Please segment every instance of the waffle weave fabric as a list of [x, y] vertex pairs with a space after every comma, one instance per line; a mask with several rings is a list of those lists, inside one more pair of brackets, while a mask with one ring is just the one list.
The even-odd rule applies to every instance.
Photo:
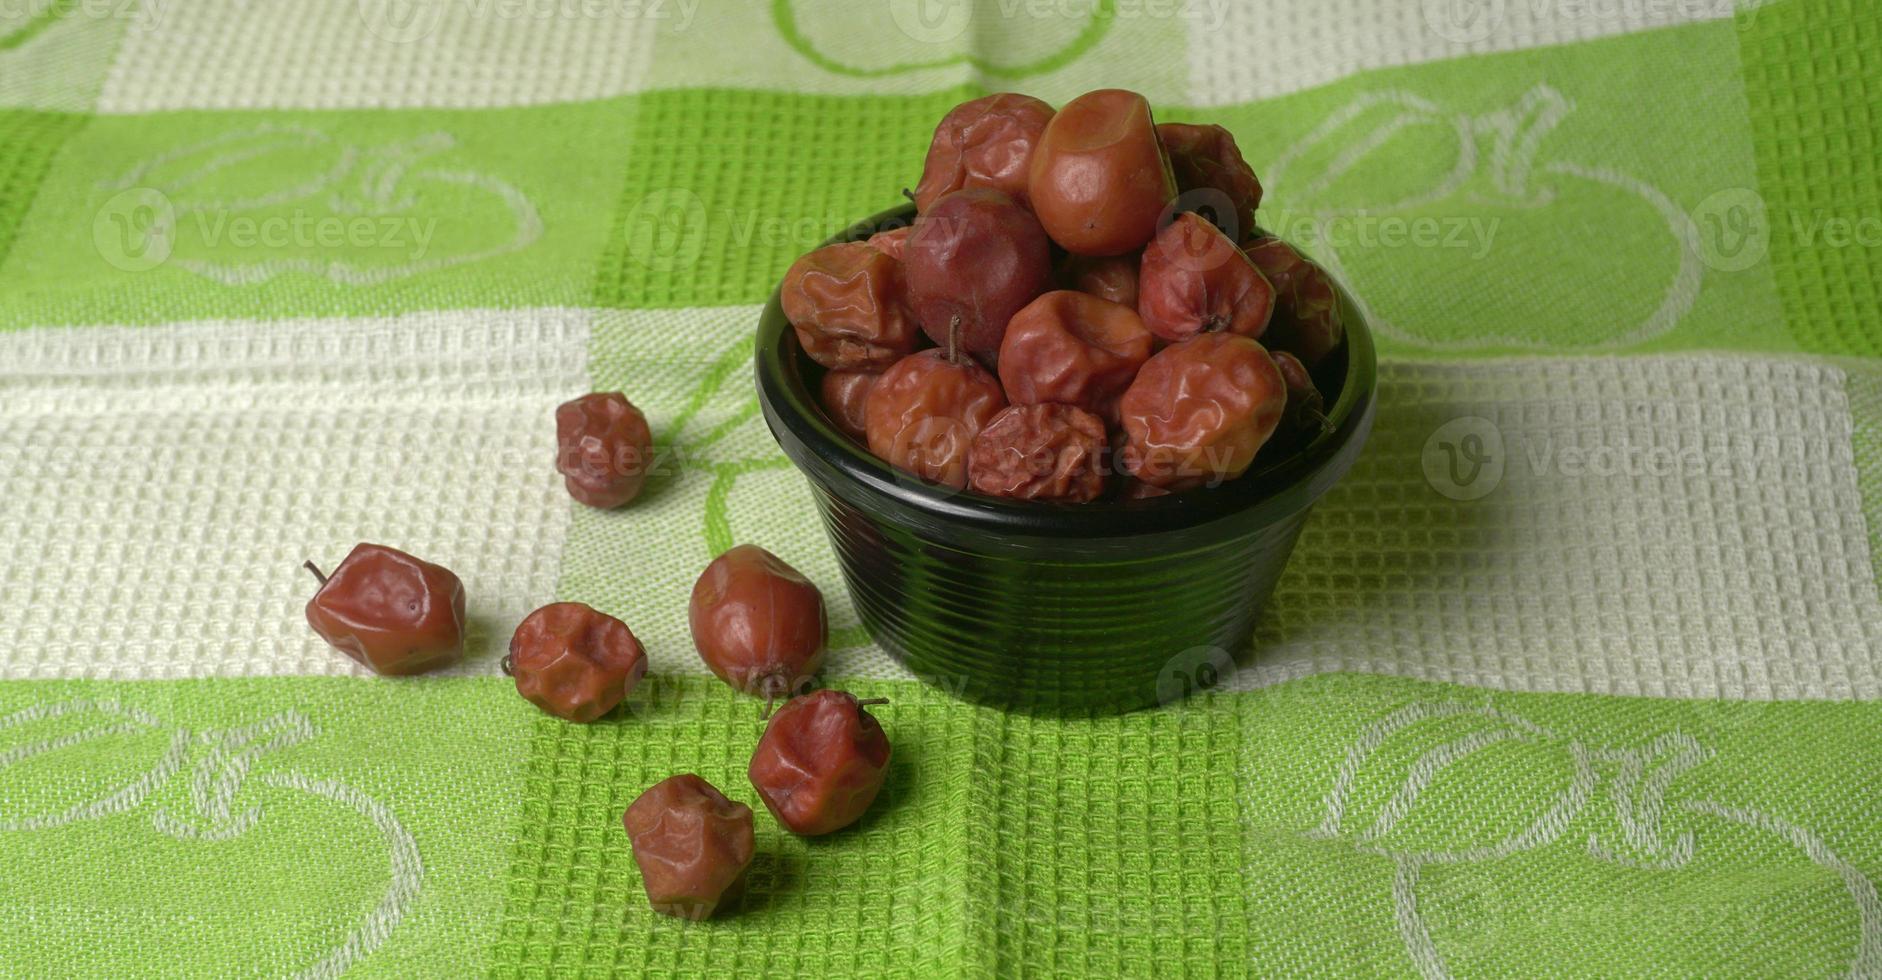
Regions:
[[[1865, 0], [1608, 4], [1516, 0], [859, 4], [835, 0], [549, 3], [238, 0], [100, 5], [50, 0], [0, 6], [0, 863], [0, 976], [489, 976], [1882, 975], [1882, 147], [1882, 19]], [[861, 629], [804, 482], [763, 427], [751, 386], [751, 329], [791, 259], [915, 183], [933, 123], [959, 100], [1010, 88], [1059, 102], [1098, 86], [1144, 91], [1161, 118], [1228, 125], [1268, 189], [1259, 219], [1330, 267], [1363, 302], [1381, 348], [1378, 423], [1356, 467], [1314, 510], [1242, 666], [1206, 696], [1120, 717], [1053, 720], [967, 704], [912, 676]], [[760, 815], [747, 893], [728, 916], [691, 925], [649, 911], [619, 815], [648, 784], [686, 770], [755, 805], [743, 771], [763, 722], [693, 654], [683, 610], [695, 576], [716, 553], [759, 543], [815, 579], [830, 600], [830, 684], [877, 698], [896, 756], [882, 798], [854, 830], [804, 841]], [[466, 661], [437, 677], [374, 679], [306, 630], [304, 559], [335, 562], [358, 540], [392, 543], [457, 570], [471, 599]], [[578, 727], [536, 712], [498, 669], [509, 633], [532, 607], [581, 600], [626, 620], [649, 650], [651, 676], [615, 717]], [[582, 391], [625, 389], [679, 463], [619, 513], [574, 505], [551, 467], [552, 407]], [[1497, 449], [1465, 480], [1441, 452], [1467, 436]]]

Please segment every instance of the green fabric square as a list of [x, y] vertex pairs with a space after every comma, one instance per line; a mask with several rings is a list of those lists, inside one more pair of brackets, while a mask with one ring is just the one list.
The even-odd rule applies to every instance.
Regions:
[[[633, 101], [619, 100], [494, 110], [206, 112], [98, 116], [68, 141], [18, 229], [13, 259], [0, 269], [0, 329], [33, 324], [131, 324], [206, 318], [373, 315], [463, 307], [577, 306], [586, 304], [607, 224], [607, 213], [593, 204], [617, 193]], [[42, 156], [28, 146], [23, 175], [44, 171]]]
[[89, 118], [81, 115], [10, 110], [0, 110], [0, 268], [4, 268], [23, 221], [50, 169], [52, 160], [66, 140], [85, 126]]
[[900, 191], [916, 183], [935, 121], [956, 103], [980, 93], [957, 89], [922, 96], [828, 97], [741, 90], [700, 89], [648, 93], [640, 98], [617, 213], [595, 282], [595, 301], [601, 306], [656, 308], [755, 302], [767, 297], [794, 258], [854, 221], [902, 202]]
[[1882, 356], [1882, 333], [1874, 319], [1882, 304], [1882, 156], [1882, 24], [1868, 0], [1784, 0], [1741, 12], [1740, 51], [1759, 171], [1758, 188], [1769, 224], [1770, 258], [1790, 331], [1804, 349], [1822, 353]]

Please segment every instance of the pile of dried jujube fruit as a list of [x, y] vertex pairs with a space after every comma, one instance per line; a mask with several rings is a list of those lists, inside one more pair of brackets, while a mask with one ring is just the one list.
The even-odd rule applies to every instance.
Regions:
[[[853, 824], [870, 808], [885, 781], [892, 747], [868, 707], [885, 702], [828, 689], [811, 690], [824, 657], [828, 629], [822, 593], [811, 581], [761, 547], [740, 544], [708, 564], [690, 593], [689, 620], [694, 646], [710, 671], [738, 691], [764, 698], [768, 719], [746, 771], [753, 789], [781, 827], [804, 836], [828, 834]], [[415, 675], [454, 664], [462, 658], [466, 600], [462, 582], [450, 570], [380, 544], [359, 544], [329, 576], [308, 561], [321, 586], [305, 608], [309, 624], [325, 641], [380, 675]], [[622, 818], [651, 906], [659, 912], [691, 919], [708, 917], [739, 891], [755, 848], [752, 808], [731, 800], [698, 775], [682, 772], [651, 786], [627, 808]], [[502, 665], [520, 695], [550, 714], [577, 723], [595, 722], [624, 703], [648, 671], [645, 649], [626, 624], [581, 602], [557, 602], [532, 611], [515, 630]], [[573, 498], [596, 508], [615, 508], [633, 501], [643, 486], [654, 456], [651, 431], [642, 413], [618, 392], [587, 394], [557, 408], [558, 467]]]
[[1144, 97], [1121, 89], [1082, 94], [1058, 110], [1025, 94], [1001, 93], [960, 104], [941, 119], [912, 198], [918, 212], [913, 224], [812, 251], [794, 262], [781, 285], [781, 305], [806, 355], [823, 368], [820, 396], [832, 424], [888, 463], [928, 481], [999, 497], [1069, 503], [1158, 495], [1238, 478], [1257, 460], [1295, 451], [1326, 424], [1311, 371], [1341, 344], [1343, 331], [1335, 288], [1323, 271], [1281, 240], [1255, 231], [1261, 187], [1228, 131], [1218, 125], [1157, 124]]

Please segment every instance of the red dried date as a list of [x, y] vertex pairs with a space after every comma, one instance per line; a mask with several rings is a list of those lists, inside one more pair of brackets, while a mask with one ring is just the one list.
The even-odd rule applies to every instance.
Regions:
[[652, 434], [644, 415], [619, 392], [596, 392], [559, 405], [555, 415], [558, 440], [557, 470], [565, 477], [565, 488], [574, 499], [592, 507], [607, 509], [625, 505], [640, 493], [651, 465], [653, 456]]
[[1066, 503], [1084, 503], [1098, 498], [1105, 489], [1105, 465], [1108, 447], [1104, 422], [1097, 416], [1069, 405], [1049, 403], [1011, 406], [1001, 412], [973, 439], [969, 467], [971, 489], [984, 494], [1016, 499]]
[[1204, 218], [1192, 213], [1181, 213], [1166, 225], [1144, 252], [1139, 280], [1140, 296], [1138, 310], [1147, 329], [1166, 340], [1179, 341], [1206, 331], [1223, 330], [1253, 338], [1260, 337], [1267, 327], [1274, 305], [1275, 290], [1245, 253]]
[[906, 287], [901, 264], [867, 242], [848, 242], [821, 247], [799, 258], [787, 272], [781, 288], [781, 306], [806, 353], [819, 364], [837, 370], [885, 368], [916, 348], [917, 329], [906, 305]]
[[822, 689], [791, 700], [772, 715], [748, 765], [748, 779], [778, 823], [797, 835], [813, 836], [829, 833], [854, 823], [873, 803], [885, 780], [892, 747], [878, 722], [864, 709], [883, 700], [860, 700], [844, 692]]
[[1170, 165], [1159, 140], [1149, 104], [1137, 93], [1113, 89], [1089, 92], [1067, 103], [1049, 122], [1031, 157], [1029, 191], [1034, 211], [1052, 239], [1069, 252], [1086, 255], [1120, 255], [1143, 247], [1154, 235], [1164, 207], [1177, 194]]
[[1069, 255], [1059, 268], [1058, 281], [1062, 288], [1086, 293], [1136, 310], [1139, 300], [1138, 276], [1141, 259], [1141, 253], [1130, 253], [1125, 255], [1100, 257]]
[[1281, 421], [1275, 433], [1263, 449], [1263, 453], [1286, 453], [1301, 448], [1323, 429], [1327, 422], [1323, 413], [1324, 399], [1305, 365], [1290, 352], [1270, 350], [1270, 355], [1281, 375], [1286, 389], [1286, 402]]
[[651, 908], [660, 913], [693, 920], [705, 919], [740, 893], [755, 847], [752, 809], [730, 800], [699, 776], [689, 773], [670, 777], [644, 791], [624, 812], [623, 821]]
[[708, 565], [694, 585], [689, 606], [689, 625], [698, 653], [712, 672], [736, 690], [771, 700], [806, 687], [822, 664], [827, 640], [827, 620], [821, 591], [803, 575], [764, 549], [751, 545], [739, 545], [728, 550]]
[[364, 543], [357, 545], [328, 577], [311, 560], [304, 565], [320, 581], [320, 588], [307, 604], [304, 612], [311, 627], [326, 642], [379, 675], [412, 675], [451, 665], [461, 659], [466, 599], [461, 581], [452, 571], [387, 546]]
[[623, 622], [576, 601], [544, 605], [525, 618], [514, 633], [502, 668], [513, 677], [519, 694], [546, 712], [577, 723], [591, 722], [610, 712], [628, 696], [647, 671], [647, 659], [639, 641]]
[[1008, 401], [1016, 406], [1052, 402], [1075, 406], [1105, 418], [1114, 418], [1116, 401], [1152, 353], [1154, 339], [1134, 309], [1084, 293], [1062, 290], [1043, 294], [1013, 317], [1000, 351], [999, 376]]
[[1276, 309], [1268, 330], [1262, 337], [1265, 346], [1294, 354], [1309, 367], [1315, 366], [1342, 343], [1344, 334], [1337, 292], [1331, 279], [1321, 267], [1305, 258], [1286, 241], [1266, 235], [1248, 243], [1244, 251], [1273, 285], [1277, 296]]
[[899, 262], [904, 258], [906, 242], [912, 231], [912, 224], [876, 232], [866, 240], [867, 244], [893, 259]]
[[1054, 112], [1050, 105], [1036, 98], [1014, 93], [999, 93], [961, 103], [945, 115], [936, 129], [925, 160], [923, 174], [912, 196], [919, 211], [927, 211], [943, 194], [969, 187], [986, 187], [1005, 193], [1023, 206], [1029, 205], [1027, 190], [1029, 159]]
[[[1235, 242], [1254, 228], [1254, 214], [1261, 200], [1262, 189], [1255, 174], [1243, 157], [1232, 135], [1220, 125], [1171, 124], [1157, 125], [1157, 133], [1167, 151], [1178, 189], [1184, 195], [1198, 197], [1194, 204], [1210, 206], [1209, 219]], [[1219, 194], [1220, 200], [1206, 200]]]
[[831, 371], [826, 373], [820, 384], [820, 399], [831, 421], [847, 435], [860, 441], [866, 439], [866, 426], [865, 411], [868, 394], [880, 375], [874, 372], [856, 371]]
[[1206, 333], [1168, 347], [1150, 358], [1120, 402], [1120, 414], [1127, 438], [1123, 453], [1124, 465], [1135, 478], [1168, 490], [1178, 490], [1240, 477], [1278, 426], [1288, 396], [1281, 373], [1260, 343], [1236, 333]]
[[937, 348], [908, 356], [880, 376], [866, 399], [865, 425], [869, 451], [895, 467], [931, 481], [959, 489], [966, 487], [968, 451], [974, 438], [1006, 403], [1000, 384], [989, 372], [968, 358]]
[[938, 344], [949, 343], [950, 331], [958, 320], [959, 344], [966, 352], [989, 359], [996, 355], [1011, 315], [1052, 286], [1050, 244], [1034, 216], [1003, 193], [985, 188], [971, 188], [944, 195], [918, 217], [906, 245], [905, 260], [911, 302], [923, 330]]

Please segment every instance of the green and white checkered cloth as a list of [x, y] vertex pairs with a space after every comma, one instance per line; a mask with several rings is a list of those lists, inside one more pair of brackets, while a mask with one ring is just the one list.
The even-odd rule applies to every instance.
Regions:
[[[894, 0], [538, 0], [16, 0], [0, 9], [0, 974], [10, 976], [809, 975], [1882, 975], [1882, 23], [1873, 0], [1426, 0]], [[1011, 88], [1059, 102], [1095, 86], [1143, 90], [1164, 119], [1224, 122], [1269, 187], [1261, 219], [1335, 269], [1367, 306], [1382, 346], [1379, 424], [1358, 466], [1316, 509], [1261, 627], [1259, 650], [1219, 693], [1165, 709], [1087, 721], [1042, 720], [965, 705], [913, 679], [861, 633], [804, 485], [756, 416], [748, 341], [760, 306], [793, 256], [912, 185], [934, 121], [965, 97]], [[648, 911], [618, 815], [657, 778], [694, 770], [742, 801], [758, 711], [702, 672], [683, 621], [690, 581], [719, 549], [758, 542], [817, 579], [831, 600], [834, 684], [876, 696], [897, 754], [887, 791], [857, 830], [806, 842], [761, 819], [748, 896], [731, 917], [691, 926]], [[304, 624], [305, 558], [334, 562], [358, 539], [393, 543], [458, 571], [473, 620], [467, 662], [441, 678], [378, 680], [324, 647]], [[583, 728], [540, 715], [497, 669], [515, 622], [550, 599], [583, 600], [626, 620], [650, 648], [654, 673], [623, 717]], [[685, 463], [618, 514], [573, 505], [550, 466], [553, 405], [580, 392], [625, 389]]]

